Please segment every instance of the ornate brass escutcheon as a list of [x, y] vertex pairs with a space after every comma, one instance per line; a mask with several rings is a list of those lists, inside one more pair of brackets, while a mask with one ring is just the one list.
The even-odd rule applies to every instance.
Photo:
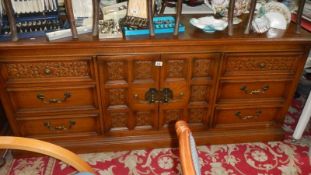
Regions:
[[168, 88], [165, 88], [160, 91], [161, 95], [161, 100], [159, 100], [163, 103], [167, 103], [173, 98], [173, 94], [172, 90]]
[[255, 113], [255, 115], [241, 115], [243, 114], [239, 111], [238, 110], [235, 114], [235, 116], [243, 120], [255, 119], [259, 117], [261, 115], [262, 111], [261, 110], [257, 110]]
[[149, 102], [150, 103], [155, 103], [159, 102], [159, 97], [158, 97], [159, 95], [158, 90], [155, 88], [150, 88], [145, 94], [145, 100]]
[[168, 103], [172, 98], [173, 100], [173, 92], [172, 90], [168, 88], [164, 88], [160, 90], [158, 90], [154, 88], [150, 88], [145, 94], [145, 100], [149, 102], [150, 103]]
[[57, 126], [52, 126], [52, 125], [49, 121], [45, 122], [44, 121], [44, 126], [50, 130], [51, 131], [63, 131], [71, 129], [76, 123], [74, 120], [70, 120], [69, 119], [68, 124], [67, 126], [63, 125]]
[[46, 98], [44, 94], [40, 93], [37, 94], [37, 99], [41, 101], [46, 104], [59, 103], [65, 102], [67, 99], [71, 97], [71, 93], [69, 92], [65, 92], [64, 94], [64, 98], [60, 99], [55, 98], [47, 99]]
[[248, 89], [248, 87], [246, 86], [241, 86], [240, 89], [242, 92], [243, 90], [245, 94], [254, 95], [262, 94], [266, 92], [268, 89], [269, 91], [269, 85], [265, 84], [267, 85], [262, 86], [262, 88], [253, 90]]

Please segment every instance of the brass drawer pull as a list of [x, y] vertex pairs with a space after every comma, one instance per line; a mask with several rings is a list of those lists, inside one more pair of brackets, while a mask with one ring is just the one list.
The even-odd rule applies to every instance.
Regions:
[[68, 122], [68, 126], [63, 125], [57, 126], [52, 126], [52, 125], [49, 121], [45, 122], [44, 121], [44, 126], [50, 130], [51, 131], [63, 131], [71, 129], [76, 123], [74, 120], [69, 120]]
[[242, 92], [243, 90], [245, 94], [254, 95], [262, 94], [266, 92], [268, 89], [269, 91], [269, 85], [264, 85], [261, 89], [251, 90], [247, 88], [249, 87], [245, 86], [241, 86], [240, 89]]
[[239, 111], [236, 112], [235, 115], [237, 117], [240, 119], [244, 120], [255, 119], [259, 117], [261, 115], [262, 111], [261, 110], [257, 110], [255, 114], [256, 115], [247, 115], [243, 116], [241, 112]]
[[64, 98], [62, 99], [53, 98], [45, 100], [47, 99], [44, 98], [46, 98], [44, 94], [40, 93], [37, 94], [37, 99], [41, 101], [46, 104], [56, 103], [60, 103], [64, 102], [69, 98], [71, 97], [71, 93], [69, 92], [65, 92], [64, 94]]

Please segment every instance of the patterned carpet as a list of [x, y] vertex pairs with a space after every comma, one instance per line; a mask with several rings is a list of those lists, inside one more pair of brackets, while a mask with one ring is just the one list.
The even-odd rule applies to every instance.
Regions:
[[[276, 174], [293, 175], [300, 174], [311, 175], [311, 159], [308, 155], [308, 145], [311, 139], [311, 130], [309, 125], [302, 139], [295, 143], [291, 143], [290, 138], [301, 112], [303, 102], [303, 98], [294, 99], [284, 122], [284, 129], [286, 132], [286, 139], [281, 142], [231, 144], [225, 145], [217, 145], [199, 146], [198, 149], [200, 160], [202, 175], [272, 175]], [[89, 163], [99, 175], [170, 175], [181, 174], [181, 169], [178, 158], [178, 149], [174, 148], [167, 148], [163, 149], [141, 150], [129, 151], [86, 154], [81, 154], [81, 157]], [[47, 157], [16, 159], [9, 160], [5, 167], [0, 169], [0, 175], [70, 175], [75, 174], [75, 170], [67, 165], [57, 160]]]

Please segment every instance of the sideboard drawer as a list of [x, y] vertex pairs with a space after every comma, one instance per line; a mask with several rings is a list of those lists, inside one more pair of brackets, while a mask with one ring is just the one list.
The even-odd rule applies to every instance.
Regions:
[[221, 109], [217, 108], [215, 112], [215, 123], [214, 123], [216, 128], [223, 128], [221, 127], [228, 128], [226, 127], [233, 128], [245, 128], [243, 127], [250, 128], [256, 126], [270, 126], [273, 122], [274, 119], [279, 115], [280, 109], [279, 107], [264, 107], [258, 106], [256, 107], [232, 108], [225, 108]]
[[78, 118], [73, 115], [72, 119], [68, 116], [62, 116], [65, 118], [50, 118], [44, 119], [18, 120], [19, 125], [22, 136], [30, 136], [49, 135], [53, 136], [70, 134], [70, 136], [73, 134], [84, 134], [82, 133], [89, 134], [96, 134], [99, 126], [98, 115], [90, 116], [83, 116]]
[[223, 73], [224, 76], [246, 75], [255, 75], [270, 74], [268, 75], [279, 74], [294, 75], [297, 70], [298, 60], [304, 55], [301, 53], [294, 53], [291, 52], [287, 53], [241, 53], [229, 54], [225, 55], [225, 59]]
[[98, 108], [96, 97], [96, 92], [95, 85], [84, 85], [86, 86], [68, 87], [58, 87], [40, 88], [36, 87], [28, 88], [12, 88], [8, 89], [9, 95], [11, 99], [14, 109], [18, 114], [26, 113], [45, 112], [67, 111], [78, 110], [93, 110]]
[[264, 99], [262, 98], [271, 99], [282, 100], [286, 99], [287, 93], [288, 95], [288, 90], [291, 85], [291, 81], [290, 80], [284, 81], [277, 81], [279, 80], [271, 81], [246, 81], [242, 82], [238, 81], [234, 80], [236, 81], [221, 81], [220, 85], [220, 89], [219, 100], [223, 100], [234, 99], [238, 100], [241, 99]]
[[81, 58], [62, 57], [62, 61], [55, 61], [54, 62], [55, 58], [50, 58], [54, 60], [31, 61], [9, 62], [5, 62], [1, 64], [2, 75], [8, 82], [12, 83], [21, 82], [28, 83], [34, 81], [45, 81], [49, 80], [56, 81], [65, 81], [84, 80], [88, 80], [92, 79], [91, 59], [87, 57]]

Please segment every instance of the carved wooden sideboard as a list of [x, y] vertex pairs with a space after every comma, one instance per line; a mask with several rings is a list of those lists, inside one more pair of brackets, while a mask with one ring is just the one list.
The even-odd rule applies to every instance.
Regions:
[[[184, 119], [189, 123], [198, 144], [225, 143], [258, 141], [279, 140], [283, 138], [282, 124], [304, 66], [311, 43], [311, 35], [303, 30], [301, 34], [296, 34], [292, 23], [286, 32], [276, 31], [272, 33], [243, 35], [243, 26], [235, 26], [234, 35], [228, 38], [226, 31], [213, 34], [207, 34], [186, 24], [186, 32], [176, 37], [169, 35], [161, 35], [151, 38], [144, 36], [115, 40], [98, 40], [89, 35], [82, 35], [79, 40], [66, 39], [51, 43], [42, 38], [36, 40], [0, 43], [1, 99], [13, 133], [18, 136], [33, 137], [53, 142], [78, 152], [86, 152], [170, 146], [176, 143], [176, 136], [173, 126], [175, 120]], [[184, 16], [184, 25], [190, 19]]]

